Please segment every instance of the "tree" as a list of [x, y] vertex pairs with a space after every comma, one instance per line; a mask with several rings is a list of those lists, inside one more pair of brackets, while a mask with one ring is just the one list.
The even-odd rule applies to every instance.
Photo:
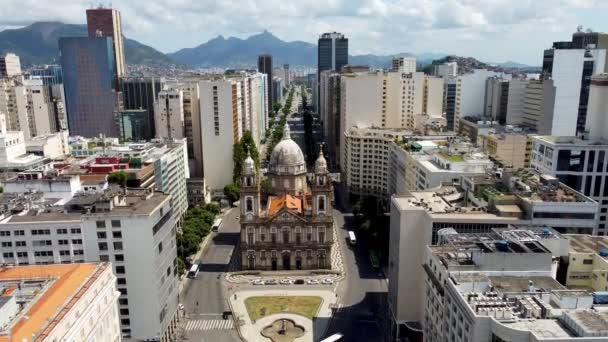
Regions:
[[274, 113], [278, 113], [279, 112], [281, 108], [281, 104], [277, 102], [274, 102], [272, 106], [273, 111]]
[[240, 192], [239, 187], [235, 184], [234, 183], [225, 186], [223, 191], [226, 196], [230, 201], [232, 203], [240, 199]]
[[124, 171], [118, 171], [111, 173], [108, 177], [108, 182], [111, 183], [120, 185], [122, 188], [126, 188], [126, 184], [129, 177], [128, 173]]
[[238, 184], [240, 184], [240, 181], [243, 163], [246, 158], [250, 154], [255, 164], [256, 169], [259, 169], [260, 162], [259, 157], [259, 153], [250, 131], [246, 131], [243, 136], [239, 142], [233, 145], [233, 161], [234, 165], [233, 174], [233, 181]]

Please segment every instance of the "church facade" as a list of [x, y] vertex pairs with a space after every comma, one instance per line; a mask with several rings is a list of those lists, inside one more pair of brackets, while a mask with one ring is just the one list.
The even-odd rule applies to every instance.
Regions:
[[280, 270], [331, 269], [331, 248], [334, 242], [333, 221], [331, 204], [333, 195], [333, 191], [325, 159], [322, 150], [315, 164], [312, 177], [307, 177], [306, 163], [301, 149], [290, 137], [289, 128], [286, 124], [283, 138], [273, 149], [269, 163], [267, 186], [261, 190], [261, 180], [252, 158], [248, 156], [243, 165], [240, 196], [241, 210], [240, 220], [241, 228], [240, 254], [242, 270]]

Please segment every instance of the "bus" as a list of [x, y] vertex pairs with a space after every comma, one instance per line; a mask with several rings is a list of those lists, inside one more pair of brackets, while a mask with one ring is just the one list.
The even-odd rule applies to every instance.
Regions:
[[338, 333], [334, 334], [325, 339], [324, 339], [320, 342], [335, 342], [344, 341], [344, 337], [342, 334]]
[[191, 278], [193, 279], [197, 278], [197, 276], [199, 272], [199, 265], [197, 264], [193, 264], [190, 269], [187, 276], [189, 277], [187, 278]]
[[214, 222], [212, 227], [212, 231], [217, 232], [221, 228], [222, 220], [221, 218], [216, 218]]
[[356, 240], [355, 233], [352, 231], [348, 231], [348, 235], [349, 241], [351, 245], [355, 245], [356, 244]]

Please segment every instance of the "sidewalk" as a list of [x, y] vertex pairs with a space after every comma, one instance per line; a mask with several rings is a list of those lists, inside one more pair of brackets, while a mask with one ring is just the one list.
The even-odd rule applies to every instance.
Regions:
[[[229, 303], [232, 310], [234, 319], [237, 321], [237, 328], [243, 340], [250, 342], [270, 342], [270, 339], [264, 337], [260, 334], [261, 330], [276, 320], [282, 318], [292, 319], [298, 325], [304, 327], [305, 331], [305, 335], [295, 340], [297, 342], [311, 342], [319, 339], [328, 329], [332, 314], [332, 306], [337, 305], [337, 299], [334, 292], [326, 290], [274, 290], [251, 290], [236, 292], [237, 298], [236, 300], [232, 294], [229, 299]], [[248, 298], [255, 296], [314, 296], [321, 297], [322, 301], [318, 312], [313, 321], [301, 316], [287, 313], [268, 316], [260, 319], [255, 323], [250, 320], [244, 301]]]

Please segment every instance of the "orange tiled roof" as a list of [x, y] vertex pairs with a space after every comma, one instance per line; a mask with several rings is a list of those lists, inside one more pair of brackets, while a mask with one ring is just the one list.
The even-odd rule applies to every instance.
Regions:
[[284, 194], [276, 197], [272, 195], [269, 199], [268, 212], [268, 217], [273, 217], [277, 213], [283, 208], [289, 209], [290, 211], [294, 211], [298, 213], [298, 214], [302, 214], [303, 209], [302, 206], [302, 198], [288, 194]]
[[24, 266], [20, 266], [3, 269], [0, 269], [0, 281], [7, 280], [23, 280], [37, 278], [37, 279], [44, 278], [55, 279], [51, 286], [34, 304], [25, 315], [27, 319], [22, 318], [12, 327], [10, 338], [5, 336], [0, 336], [0, 342], [19, 342], [25, 340], [29, 340], [36, 334], [40, 333], [47, 323], [55, 317], [60, 308], [62, 308], [73, 294], [77, 291], [94, 272], [99, 264], [86, 264], [67, 264]]

